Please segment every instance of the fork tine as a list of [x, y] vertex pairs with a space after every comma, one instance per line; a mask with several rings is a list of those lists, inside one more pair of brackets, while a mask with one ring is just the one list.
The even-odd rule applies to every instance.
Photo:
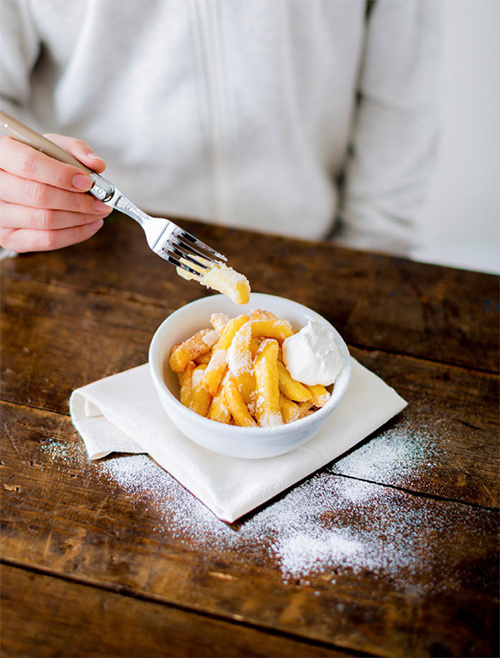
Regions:
[[[177, 239], [184, 240], [184, 245], [190, 248], [203, 257], [213, 260], [214, 258], [218, 260], [227, 261], [227, 257], [215, 250], [192, 234], [182, 229], [181, 229], [173, 234]], [[186, 244], [186, 241], [190, 243], [192, 244]], [[195, 244], [195, 247], [191, 246]]]
[[172, 254], [168, 248], [164, 247], [161, 254], [163, 258], [177, 267], [186, 271], [198, 277], [200, 276], [200, 272], [191, 268], [185, 260], [186, 260], [184, 255], [177, 252], [177, 250], [173, 250], [174, 252]]
[[189, 262], [196, 266], [199, 274], [199, 269], [209, 269], [208, 259], [199, 252], [189, 246], [177, 241], [170, 240], [164, 249], [173, 253], [181, 262], [186, 261], [190, 261], [185, 264], [189, 266]]
[[168, 247], [180, 255], [188, 259], [204, 269], [209, 266], [203, 261], [212, 261], [213, 259], [206, 254], [190, 245], [183, 242], [176, 234], [170, 237], [168, 243]]

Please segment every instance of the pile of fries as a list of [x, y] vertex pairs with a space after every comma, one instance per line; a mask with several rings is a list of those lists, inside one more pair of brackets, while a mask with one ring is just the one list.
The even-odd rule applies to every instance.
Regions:
[[181, 402], [195, 412], [214, 421], [246, 427], [266, 427], [288, 423], [308, 415], [324, 405], [330, 397], [330, 392], [323, 385], [307, 386], [293, 379], [282, 360], [282, 342], [293, 333], [291, 325], [288, 321], [279, 319], [270, 311], [254, 310], [250, 316], [240, 315], [231, 319], [226, 314], [218, 313], [211, 315], [211, 327], [203, 329], [183, 342], [175, 345], [170, 352], [169, 365], [179, 378]]

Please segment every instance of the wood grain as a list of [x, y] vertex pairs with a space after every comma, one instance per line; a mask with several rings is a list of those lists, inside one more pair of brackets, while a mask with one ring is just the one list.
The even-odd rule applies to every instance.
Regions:
[[[498, 277], [491, 275], [417, 263], [408, 260], [349, 250], [326, 243], [315, 243], [228, 229], [180, 219], [181, 224], [227, 255], [232, 266], [248, 275], [254, 291], [286, 296], [309, 306], [329, 319], [349, 343], [491, 371], [498, 372], [498, 332], [500, 307]], [[151, 252], [146, 244], [140, 227], [127, 218], [115, 217], [94, 238], [80, 245], [46, 254], [32, 254], [1, 263], [5, 276], [62, 285], [155, 304], [169, 312], [187, 302], [205, 295], [207, 291], [195, 283], [180, 281], [171, 267]]]
[[[170, 312], [208, 291], [175, 275], [175, 270], [149, 251], [140, 228], [130, 220], [113, 218], [99, 234], [84, 244], [50, 253], [29, 255], [2, 262], [0, 515], [2, 531], [2, 557], [7, 564], [2, 576], [4, 655], [33, 655], [38, 646], [39, 655], [224, 655], [225, 643], [231, 643], [232, 655], [498, 656], [498, 642], [498, 278], [335, 247], [184, 221], [179, 222], [230, 257], [230, 264], [250, 277], [254, 291], [281, 295], [306, 304], [330, 319], [348, 342], [352, 355], [391, 385], [409, 402], [404, 412], [353, 450], [230, 527], [219, 521], [177, 483], [145, 457], [141, 467], [160, 487], [138, 475], [129, 479], [112, 470], [113, 459], [90, 463], [68, 415], [68, 398], [74, 388], [145, 362], [152, 333]], [[294, 568], [285, 549], [294, 541], [320, 541], [327, 532], [329, 552], [301, 570]], [[85, 632], [75, 639], [71, 624], [77, 618]]]
[[473, 372], [461, 367], [449, 366], [398, 355], [388, 355], [383, 352], [351, 349], [353, 356], [397, 390], [408, 403], [407, 408], [385, 428], [366, 440], [362, 446], [355, 447], [350, 456], [336, 462], [334, 471], [413, 491], [495, 508], [499, 506], [498, 400], [499, 396], [499, 380], [497, 375]]
[[[6, 356], [2, 361], [2, 396], [4, 400], [67, 414], [69, 396], [75, 388], [146, 362], [150, 340], [155, 330], [165, 317], [166, 310], [158, 306], [55, 285], [7, 279], [3, 285], [2, 303], [7, 308], [3, 316], [2, 351]], [[429, 458], [418, 471], [399, 475], [394, 471], [383, 483], [487, 506], [498, 505], [497, 401], [499, 393], [498, 376], [381, 352], [352, 348], [353, 355], [397, 390], [410, 405], [394, 428], [400, 442], [409, 435]]]
[[[496, 550], [497, 512], [483, 508], [414, 495], [403, 491], [366, 483], [364, 503], [348, 504], [349, 496], [359, 493], [359, 481], [322, 472], [322, 491], [333, 490], [346, 504], [326, 508], [317, 524], [348, 535], [360, 545], [371, 546], [374, 553], [361, 567], [350, 566], [349, 559], [299, 577], [284, 576], [274, 534], [279, 526], [278, 500], [269, 505], [270, 522], [256, 533], [247, 531], [259, 521], [252, 515], [233, 527], [233, 532], [245, 537], [243, 543], [220, 539], [220, 524], [204, 517], [184, 500], [181, 490], [169, 485], [165, 499], [157, 500], [145, 490], [129, 490], [103, 470], [103, 463], [89, 463], [67, 416], [7, 404], [2, 415], [9, 430], [9, 441], [2, 452], [2, 557], [13, 565], [32, 567], [118, 592], [123, 592], [231, 620], [241, 619], [249, 624], [356, 651], [392, 656], [435, 655], [439, 646], [440, 655], [495, 655], [497, 609]], [[181, 521], [193, 514], [198, 528]], [[400, 538], [394, 547], [389, 538], [392, 532]], [[386, 551], [387, 563], [375, 556]]]
[[[165, 605], [161, 605], [94, 587], [84, 586], [73, 582], [4, 565], [0, 568], [3, 631], [0, 637], [0, 648], [4, 656], [151, 656], [224, 656], [233, 655], [256, 656], [332, 657], [351, 656], [351, 653], [301, 641]], [[68, 641], [68, 628], [72, 628], [71, 641]]]

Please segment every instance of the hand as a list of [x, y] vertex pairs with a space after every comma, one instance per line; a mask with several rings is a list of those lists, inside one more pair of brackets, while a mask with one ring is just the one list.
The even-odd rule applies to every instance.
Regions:
[[[0, 245], [17, 252], [38, 251], [57, 249], [86, 240], [98, 231], [103, 224], [103, 218], [111, 212], [110, 208], [86, 192], [92, 187], [92, 179], [79, 168], [60, 162], [32, 148], [9, 137], [0, 136]], [[101, 173], [105, 168], [105, 162], [94, 154], [90, 146], [84, 141], [59, 135], [46, 136], [67, 151], [92, 170]]]

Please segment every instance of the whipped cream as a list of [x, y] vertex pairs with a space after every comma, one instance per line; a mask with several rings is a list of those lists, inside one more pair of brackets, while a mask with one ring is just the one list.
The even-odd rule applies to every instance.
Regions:
[[320, 384], [327, 386], [335, 382], [343, 367], [344, 361], [340, 353], [333, 333], [326, 325], [310, 320], [300, 331], [286, 339], [283, 344], [283, 360], [292, 377], [303, 384], [312, 385]]

